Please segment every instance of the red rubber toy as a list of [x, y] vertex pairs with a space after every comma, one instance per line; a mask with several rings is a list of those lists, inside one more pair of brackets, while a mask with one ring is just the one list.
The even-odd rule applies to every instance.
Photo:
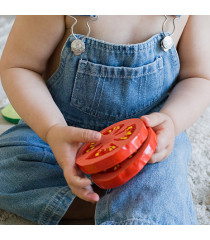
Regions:
[[139, 150], [138, 150], [121, 163], [112, 168], [100, 173], [91, 175], [91, 178], [94, 183], [103, 189], [107, 189], [116, 187], [121, 185], [127, 182], [137, 174], [147, 163], [151, 157], [155, 149], [157, 144], [157, 140], [156, 135], [152, 128], [148, 128], [148, 136], [146, 140], [140, 148]]
[[144, 167], [151, 157], [154, 152], [157, 145], [157, 137], [154, 131], [149, 127], [147, 128], [142, 120], [137, 118], [127, 119], [116, 123], [100, 131], [102, 136], [100, 141], [93, 143], [86, 143], [78, 150], [76, 158], [76, 164], [84, 173], [91, 174], [92, 181], [101, 188], [106, 189], [117, 187], [127, 182], [133, 177]]
[[102, 135], [101, 140], [95, 143], [87, 143], [82, 146], [77, 153], [76, 159], [76, 163], [81, 170], [85, 173], [89, 174], [93, 174], [101, 172], [114, 166], [123, 161], [136, 151], [143, 143], [147, 139], [148, 131], [143, 121], [137, 118], [127, 119], [116, 123], [100, 131]]

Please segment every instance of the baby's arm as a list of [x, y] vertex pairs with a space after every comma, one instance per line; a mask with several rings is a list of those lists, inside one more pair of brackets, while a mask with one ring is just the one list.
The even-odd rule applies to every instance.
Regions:
[[55, 104], [51, 96], [41, 75], [45, 70], [48, 59], [64, 34], [65, 27], [63, 18], [65, 16], [17, 16], [14, 24], [9, 36], [4, 50], [2, 56], [0, 64], [0, 69], [2, 84], [11, 103], [21, 117], [45, 142], [46, 140], [46, 133], [50, 127], [56, 124], [61, 124], [65, 125], [66, 123], [61, 113]]
[[100, 140], [95, 138], [95, 134], [99, 134], [99, 139], [102, 135], [96, 131], [68, 126], [62, 114], [53, 99], [41, 75], [45, 71], [48, 59], [63, 36], [65, 29], [65, 25], [64, 16], [17, 16], [4, 50], [0, 64], [0, 72], [3, 86], [11, 103], [17, 112], [21, 117], [37, 134], [40, 138], [48, 143], [55, 156], [56, 159], [63, 170], [64, 176], [73, 193], [82, 199], [93, 203], [99, 200], [98, 194], [94, 193], [91, 185], [91, 181], [79, 170], [75, 164], [76, 153], [83, 142], [90, 142]]
[[152, 163], [160, 161], [166, 158], [172, 150], [174, 142], [174, 137], [193, 124], [204, 111], [210, 102], [210, 44], [209, 46], [210, 40], [210, 16], [190, 16], [179, 42], [178, 46], [178, 50], [180, 61], [180, 71], [177, 84], [174, 88], [165, 104], [159, 113], [153, 113], [146, 116], [148, 120], [144, 117], [141, 117], [148, 125], [154, 127], [158, 134], [158, 145], [155, 153], [150, 162]]

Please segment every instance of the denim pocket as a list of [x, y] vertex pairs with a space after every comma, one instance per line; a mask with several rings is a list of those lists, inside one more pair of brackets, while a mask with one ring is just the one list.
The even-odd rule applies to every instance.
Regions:
[[161, 96], [164, 79], [163, 62], [163, 57], [158, 57], [152, 62], [142, 66], [136, 67], [109, 66], [95, 63], [80, 58], [74, 81], [72, 93], [70, 100], [70, 105], [90, 115], [104, 119], [102, 120], [116, 121], [120, 119], [129, 118], [133, 115], [141, 112], [147, 109], [158, 100]]

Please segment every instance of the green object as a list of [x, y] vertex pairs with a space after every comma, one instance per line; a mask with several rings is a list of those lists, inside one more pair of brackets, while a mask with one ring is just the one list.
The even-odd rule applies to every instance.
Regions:
[[4, 118], [9, 122], [16, 124], [18, 123], [21, 118], [20, 117], [16, 112], [10, 103], [9, 105], [8, 105], [1, 110], [1, 113]]

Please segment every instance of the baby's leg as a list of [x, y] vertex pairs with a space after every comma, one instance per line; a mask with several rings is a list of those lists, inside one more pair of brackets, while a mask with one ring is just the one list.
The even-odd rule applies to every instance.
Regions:
[[185, 133], [183, 132], [178, 136], [176, 137], [173, 151], [169, 157], [160, 163], [148, 164], [143, 168], [141, 172], [124, 185], [107, 191], [109, 192], [97, 203], [95, 216], [96, 220], [96, 224], [103, 224], [108, 225], [113, 224], [140, 225], [144, 224], [149, 225], [159, 224], [163, 225], [170, 224], [174, 225], [197, 224], [197, 220], [187, 179], [187, 167], [191, 152], [191, 145]]
[[[39, 138], [37, 134], [22, 121], [22, 122], [3, 133], [0, 137], [0, 209], [8, 211], [39, 224], [58, 224], [69, 208], [73, 209], [76, 217], [76, 211], [70, 206], [75, 197], [68, 186], [63, 176], [63, 172], [56, 160], [48, 144], [47, 144]], [[86, 215], [81, 215], [82, 219], [88, 216]], [[89, 207], [91, 204], [94, 211], [93, 206], [90, 202]]]

